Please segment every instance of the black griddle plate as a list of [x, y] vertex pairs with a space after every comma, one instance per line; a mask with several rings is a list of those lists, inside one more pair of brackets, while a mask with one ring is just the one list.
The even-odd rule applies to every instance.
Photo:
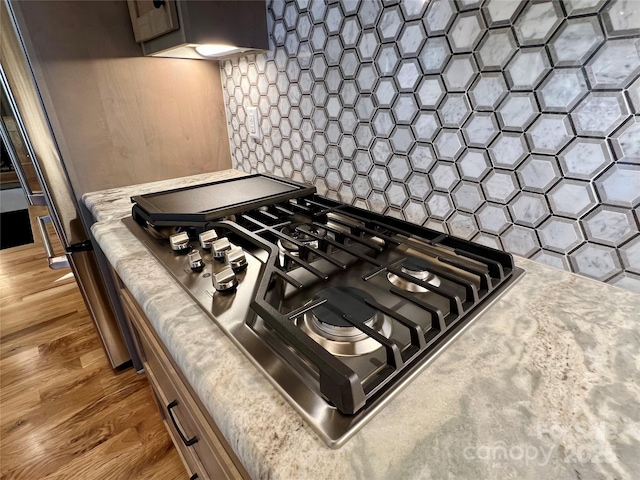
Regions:
[[186, 187], [155, 193], [132, 197], [131, 201], [135, 204], [132, 211], [134, 218], [142, 219], [155, 226], [193, 226], [202, 224], [231, 215], [273, 203], [281, 202], [315, 193], [316, 188], [262, 174], [249, 175], [205, 184]]

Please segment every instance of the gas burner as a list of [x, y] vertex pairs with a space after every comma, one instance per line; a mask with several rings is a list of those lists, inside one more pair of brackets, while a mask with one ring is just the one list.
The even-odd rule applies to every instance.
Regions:
[[334, 355], [343, 356], [355, 356], [365, 354], [381, 348], [381, 344], [344, 319], [345, 315], [354, 322], [366, 326], [386, 337], [390, 337], [392, 330], [391, 322], [383, 315], [367, 304], [365, 300], [374, 301], [373, 296], [362, 290], [350, 287], [331, 287], [317, 293], [309, 303], [323, 299], [327, 301], [305, 313], [299, 324], [300, 328], [318, 343]]
[[[281, 232], [286, 235], [305, 245], [315, 248], [318, 248], [319, 244], [319, 240], [308, 233], [324, 238], [328, 233], [326, 229], [316, 227], [312, 225], [304, 223], [293, 223], [282, 228]], [[289, 252], [290, 254], [297, 255], [299, 254], [299, 247], [292, 242], [285, 239], [278, 240], [279, 249]]]
[[[417, 279], [436, 287], [440, 286], [441, 282], [439, 278], [429, 271], [430, 264], [423, 259], [418, 257], [407, 257], [401, 264], [401, 271]], [[411, 282], [392, 273], [388, 273], [387, 277], [390, 282], [397, 287], [414, 293], [423, 293], [428, 291], [428, 289]]]

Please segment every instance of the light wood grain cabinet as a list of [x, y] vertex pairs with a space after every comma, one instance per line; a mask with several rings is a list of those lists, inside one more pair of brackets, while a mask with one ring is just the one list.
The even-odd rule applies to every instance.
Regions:
[[148, 379], [151, 385], [161, 416], [191, 478], [198, 479], [249, 479], [248, 475], [220, 432], [217, 426], [195, 394], [155, 332], [149, 321], [131, 294], [118, 278], [123, 307]]
[[128, 6], [135, 38], [136, 42], [144, 42], [173, 31], [179, 28], [175, 1], [171, 0], [128, 0]]

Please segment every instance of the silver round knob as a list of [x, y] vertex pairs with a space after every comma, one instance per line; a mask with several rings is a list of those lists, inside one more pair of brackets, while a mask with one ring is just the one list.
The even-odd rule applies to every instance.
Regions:
[[245, 253], [241, 247], [233, 246], [228, 250], [226, 250], [224, 254], [226, 263], [235, 271], [246, 267], [247, 263]]
[[237, 281], [234, 271], [229, 267], [227, 266], [219, 272], [212, 275], [212, 279], [213, 285], [216, 291], [223, 292], [229, 292], [234, 290], [237, 286]]
[[214, 241], [218, 239], [217, 231], [213, 230], [209, 230], [199, 234], [199, 238], [200, 244], [203, 249], [210, 250]]
[[194, 250], [188, 254], [188, 260], [191, 270], [196, 271], [201, 271], [204, 267], [204, 263], [198, 250]]
[[211, 248], [213, 257], [218, 260], [222, 261], [225, 257], [225, 252], [231, 248], [231, 244], [227, 237], [222, 237], [212, 243], [212, 247]]
[[170, 236], [169, 241], [170, 239], [170, 244], [173, 251], [177, 253], [186, 253], [190, 250], [189, 239], [187, 232], [182, 232]]

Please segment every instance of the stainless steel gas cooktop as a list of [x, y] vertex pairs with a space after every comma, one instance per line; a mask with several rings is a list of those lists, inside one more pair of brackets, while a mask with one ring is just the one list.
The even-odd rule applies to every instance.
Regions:
[[[134, 198], [132, 216], [122, 221], [143, 243], [331, 448], [341, 446], [417, 375], [525, 272], [514, 266], [512, 255], [405, 222], [373, 213], [321, 197], [310, 187], [256, 174], [215, 184]], [[257, 185], [250, 195], [228, 196], [234, 182]]]

